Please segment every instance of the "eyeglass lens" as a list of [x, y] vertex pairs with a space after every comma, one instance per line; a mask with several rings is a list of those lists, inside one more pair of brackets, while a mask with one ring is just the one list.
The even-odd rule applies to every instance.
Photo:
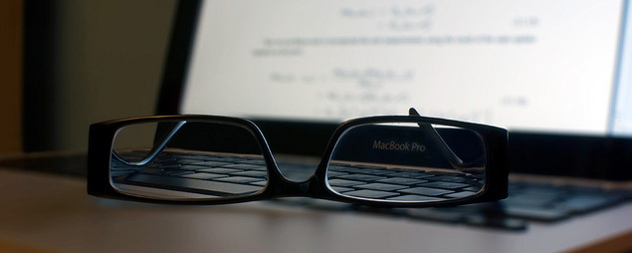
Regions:
[[247, 196], [256, 194], [264, 189], [268, 180], [268, 171], [256, 138], [250, 131], [242, 126], [224, 122], [202, 121], [162, 121], [129, 125], [120, 129], [114, 138], [110, 166], [111, 181], [114, 187], [123, 193], [158, 199], [192, 199], [196, 200]]
[[382, 201], [405, 202], [436, 202], [473, 196], [481, 191], [485, 183], [485, 148], [483, 140], [476, 132], [466, 129], [452, 126], [424, 124], [424, 123], [389, 122], [355, 126], [343, 133], [336, 144], [329, 162], [327, 177], [329, 187], [338, 194], [355, 198], [362, 198]]

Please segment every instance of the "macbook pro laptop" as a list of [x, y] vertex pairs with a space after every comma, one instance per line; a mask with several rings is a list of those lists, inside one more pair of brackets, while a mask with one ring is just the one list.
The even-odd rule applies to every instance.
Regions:
[[[348, 119], [378, 115], [405, 115], [412, 106], [423, 115], [500, 126], [509, 130], [510, 198], [494, 203], [448, 208], [379, 210], [342, 204], [328, 205], [315, 200], [279, 201], [280, 205], [301, 205], [408, 216], [419, 219], [496, 227], [500, 229], [526, 229], [530, 222], [554, 222], [580, 215], [589, 215], [627, 201], [631, 195], [625, 184], [632, 178], [632, 44], [629, 37], [632, 27], [628, 1], [617, 0], [595, 1], [359, 1], [211, 1], [180, 1], [175, 17], [158, 106], [157, 114], [200, 114], [239, 117], [253, 120], [261, 129], [275, 155], [292, 158], [320, 157], [336, 125]], [[281, 169], [291, 170], [289, 162], [280, 164]]]

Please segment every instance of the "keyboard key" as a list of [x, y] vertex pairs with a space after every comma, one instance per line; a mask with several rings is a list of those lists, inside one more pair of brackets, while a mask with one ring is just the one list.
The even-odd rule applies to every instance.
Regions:
[[239, 163], [250, 164], [257, 165], [266, 166], [266, 163], [264, 159], [250, 159], [242, 161]]
[[253, 170], [251, 171], [242, 171], [230, 173], [231, 176], [242, 176], [259, 178], [263, 178], [268, 176], [268, 175], [267, 171], [263, 171]]
[[204, 160], [194, 159], [179, 158], [178, 160], [177, 158], [178, 163], [182, 164], [183, 165], [187, 165], [197, 163], [204, 162]]
[[266, 180], [262, 180], [260, 181], [250, 182], [251, 185], [264, 186], [266, 186], [268, 181]]
[[225, 177], [214, 179], [214, 180], [218, 181], [236, 183], [240, 183], [244, 184], [253, 182], [262, 180], [258, 178], [247, 177], [235, 176], [231, 176], [229, 177]]
[[206, 180], [214, 179], [216, 178], [227, 177], [227, 175], [216, 174], [210, 173], [193, 173], [195, 174], [190, 174], [182, 175], [179, 177], [192, 178]]
[[418, 179], [422, 179], [432, 177], [436, 176], [435, 175], [427, 173], [423, 171], [412, 171], [408, 170], [410, 171], [402, 171], [390, 174], [387, 176], [394, 177], [411, 178]]
[[446, 189], [456, 189], [470, 186], [469, 184], [461, 183], [446, 182], [440, 181], [436, 181], [438, 182], [433, 182], [418, 184], [421, 186], [437, 188]]
[[348, 187], [365, 184], [364, 182], [350, 180], [338, 179], [329, 179], [328, 182], [330, 186]]
[[353, 167], [358, 169], [355, 173], [367, 174], [372, 175], [386, 175], [390, 174], [397, 173], [397, 171], [388, 170], [386, 167], [370, 166], [360, 165], [353, 166]]
[[463, 188], [460, 190], [467, 191], [471, 191], [476, 192], [480, 191], [483, 187], [482, 184], [476, 183], [472, 183], [469, 185], [473, 185], [475, 186], [465, 187], [467, 188]]
[[189, 192], [193, 192], [218, 196], [234, 195], [251, 194], [263, 189], [262, 187], [249, 185], [228, 183], [213, 181], [173, 177], [143, 174], [137, 174], [126, 178], [125, 181], [116, 183], [125, 183], [134, 184], [152, 187], [171, 189]]
[[379, 191], [373, 190], [368, 190], [364, 189], [362, 190], [346, 192], [343, 194], [347, 195], [366, 198], [375, 199], [381, 199], [399, 195], [398, 193], [390, 192]]
[[355, 189], [351, 188], [335, 186], [332, 186], [332, 187], [335, 192], [342, 193], [350, 191], [352, 191]]
[[355, 186], [355, 188], [366, 189], [378, 190], [385, 191], [391, 191], [398, 190], [406, 188], [408, 188], [407, 186], [390, 184], [378, 183], [371, 183], [367, 184], [364, 184]]
[[223, 156], [221, 157], [211, 158], [211, 161], [216, 161], [234, 163], [239, 163], [245, 160], [245, 158], [241, 157]]
[[159, 175], [168, 176], [173, 175], [171, 176], [188, 174], [194, 173], [193, 171], [174, 169], [169, 169], [149, 168], [144, 168], [146, 169], [142, 169], [142, 173], [147, 174]]
[[166, 163], [168, 164], [162, 163], [152, 164], [154, 165], [158, 165], [158, 168], [165, 170], [168, 170], [181, 169], [181, 165], [179, 164], [172, 164]]
[[454, 191], [442, 189], [433, 188], [425, 187], [414, 187], [416, 188], [411, 188], [407, 189], [399, 190], [399, 192], [406, 193], [423, 195], [428, 196], [438, 196], [453, 193]]
[[425, 179], [438, 181], [453, 182], [464, 182], [468, 181], [468, 179], [464, 177], [460, 176], [453, 176], [444, 175], [440, 176], [436, 176], [427, 178]]
[[476, 194], [478, 192], [470, 191], [462, 191], [460, 192], [453, 193], [451, 194], [445, 195], [445, 197], [454, 198], [463, 198], [472, 196]]
[[328, 169], [332, 171], [348, 173], [361, 173], [362, 171], [362, 169], [353, 167], [345, 166], [330, 166]]
[[204, 172], [218, 174], [228, 174], [238, 172], [242, 172], [242, 170], [217, 167], [219, 168], [209, 168], [196, 171], [199, 172]]
[[418, 179], [401, 177], [393, 177], [389, 178], [378, 180], [375, 182], [387, 183], [403, 185], [411, 186], [412, 185], [416, 185], [416, 184], [428, 182], [427, 180]]
[[197, 162], [189, 163], [189, 165], [196, 165], [203, 166], [207, 168], [210, 168], [223, 166], [233, 164], [231, 163], [226, 162], [210, 161], [204, 161], [202, 162]]
[[384, 179], [386, 179], [386, 177], [376, 176], [372, 175], [358, 174], [346, 174], [348, 175], [343, 175], [336, 177], [339, 178], [352, 180], [368, 182]]
[[208, 169], [210, 167], [206, 166], [198, 165], [186, 164], [184, 164], [180, 166], [181, 169], [186, 170], [190, 170], [195, 171], [204, 169]]
[[328, 171], [335, 171], [344, 172], [345, 169], [349, 168], [349, 166], [335, 165], [329, 165], [328, 167]]
[[267, 170], [266, 166], [257, 165], [251, 164], [229, 164], [231, 165], [226, 165], [221, 167], [228, 168], [245, 170], [258, 170], [267, 171]]

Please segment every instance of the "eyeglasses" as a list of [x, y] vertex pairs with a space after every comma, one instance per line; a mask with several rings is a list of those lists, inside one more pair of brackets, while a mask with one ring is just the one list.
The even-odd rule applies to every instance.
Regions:
[[420, 207], [452, 205], [498, 200], [507, 197], [507, 131], [496, 127], [450, 120], [422, 117], [412, 108], [409, 116], [379, 116], [355, 119], [343, 123], [336, 129], [320, 161], [311, 168], [297, 163], [279, 165], [259, 128], [252, 121], [229, 117], [192, 115], [188, 116], [155, 116], [117, 120], [93, 124], [90, 128], [88, 187], [89, 194], [109, 198], [160, 203], [199, 204], [224, 204], [293, 196], [301, 196], [383, 207]]

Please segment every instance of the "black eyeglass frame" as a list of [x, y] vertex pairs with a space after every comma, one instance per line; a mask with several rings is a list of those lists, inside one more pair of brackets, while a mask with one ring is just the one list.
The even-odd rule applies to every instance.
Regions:
[[[508, 193], [508, 168], [507, 153], [508, 133], [506, 129], [485, 125], [437, 118], [422, 117], [414, 115], [406, 116], [379, 116], [360, 118], [347, 121], [339, 125], [333, 134], [316, 170], [310, 178], [302, 182], [291, 181], [283, 176], [274, 158], [271, 150], [262, 132], [254, 122], [245, 119], [220, 116], [194, 115], [170, 115], [166, 116], [150, 116], [115, 120], [92, 124], [90, 128], [89, 137], [87, 184], [88, 194], [96, 196], [114, 199], [166, 204], [207, 205], [236, 203], [284, 197], [292, 197], [296, 196], [317, 198], [378, 207], [429, 207], [446, 206], [493, 201], [506, 198]], [[436, 202], [408, 202], [368, 199], [343, 195], [334, 191], [326, 182], [328, 165], [337, 142], [345, 131], [356, 126], [367, 124], [389, 123], [390, 122], [437, 124], [446, 125], [469, 129], [479, 134], [484, 143], [486, 150], [485, 184], [478, 193], [468, 197]], [[120, 192], [116, 189], [111, 181], [110, 170], [110, 164], [113, 141], [119, 129], [128, 125], [160, 121], [207, 121], [222, 122], [243, 127], [253, 134], [261, 150], [268, 169], [268, 183], [260, 192], [250, 195], [204, 200], [185, 199], [181, 200], [157, 199]]]

